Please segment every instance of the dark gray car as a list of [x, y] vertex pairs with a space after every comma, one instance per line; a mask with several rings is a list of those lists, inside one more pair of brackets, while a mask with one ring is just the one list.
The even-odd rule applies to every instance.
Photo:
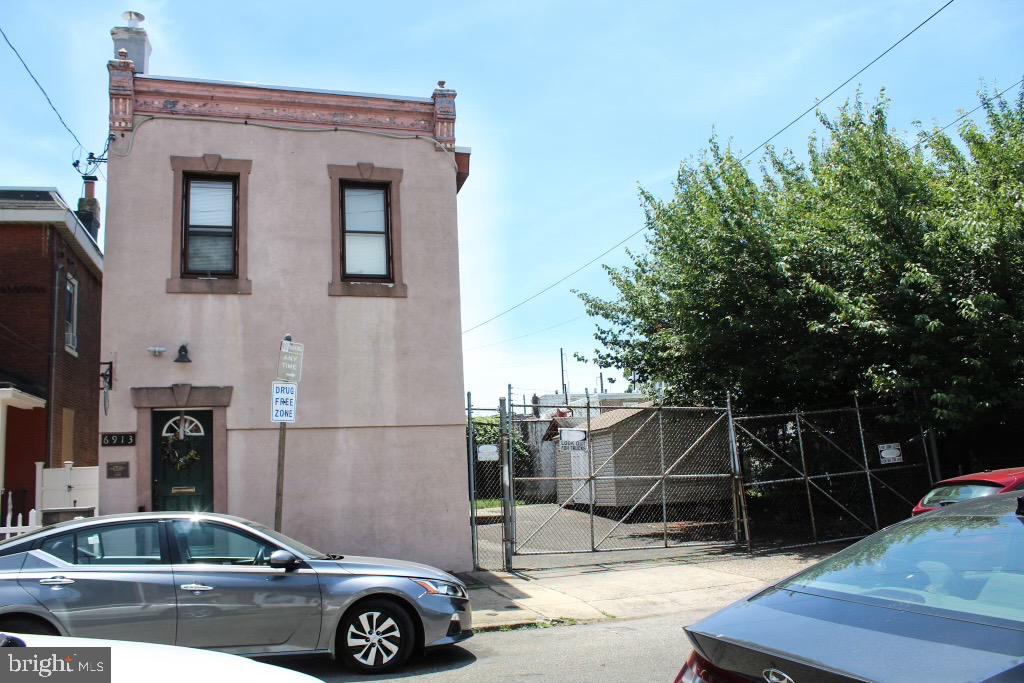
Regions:
[[1012, 493], [957, 504], [886, 528], [785, 581], [685, 628], [695, 651], [676, 680], [751, 681], [777, 683], [860, 681], [932, 683], [978, 681], [1006, 683], [1024, 681], [1024, 498]]
[[254, 522], [226, 515], [169, 512], [114, 515], [62, 523], [0, 543], [0, 631], [128, 640], [207, 648], [244, 655], [329, 653], [361, 672], [379, 672], [399, 667], [416, 650], [455, 643], [472, 636], [470, 605], [465, 585], [449, 573], [424, 565], [385, 559], [324, 554]]

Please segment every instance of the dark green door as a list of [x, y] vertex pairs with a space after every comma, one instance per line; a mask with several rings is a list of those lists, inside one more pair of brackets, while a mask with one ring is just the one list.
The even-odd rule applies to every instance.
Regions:
[[212, 411], [192, 411], [153, 411], [152, 435], [153, 511], [213, 511], [213, 454]]

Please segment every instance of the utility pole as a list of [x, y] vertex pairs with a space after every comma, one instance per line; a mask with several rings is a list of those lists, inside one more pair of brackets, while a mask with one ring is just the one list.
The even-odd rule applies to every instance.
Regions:
[[568, 399], [567, 389], [565, 379], [564, 356], [564, 348], [560, 348], [560, 355], [561, 377], [561, 382], [562, 394]]
[[599, 373], [600, 393], [604, 394], [605, 390], [604, 388], [603, 371]]

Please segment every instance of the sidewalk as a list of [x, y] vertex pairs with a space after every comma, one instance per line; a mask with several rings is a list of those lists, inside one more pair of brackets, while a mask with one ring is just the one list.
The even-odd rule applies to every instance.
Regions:
[[697, 557], [520, 571], [513, 573], [480, 571], [462, 575], [469, 587], [474, 630], [483, 631], [565, 623], [588, 622], [614, 618], [626, 619], [684, 612], [699, 618], [804, 568], [837, 551], [842, 546], [820, 546], [799, 551], [756, 555], [739, 554], [726, 557]]

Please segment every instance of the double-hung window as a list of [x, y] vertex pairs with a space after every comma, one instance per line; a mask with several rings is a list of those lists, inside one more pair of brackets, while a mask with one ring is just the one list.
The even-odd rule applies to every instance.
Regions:
[[348, 182], [342, 182], [342, 226], [343, 234], [342, 251], [343, 277], [352, 280], [379, 280], [388, 281], [392, 280], [389, 189], [388, 185]]
[[184, 176], [184, 218], [181, 267], [183, 277], [232, 278], [237, 277], [238, 269], [237, 249], [238, 239], [238, 177], [191, 175]]
[[78, 337], [77, 333], [78, 313], [78, 303], [79, 285], [76, 279], [68, 274], [66, 281], [65, 304], [65, 349], [73, 354], [77, 354], [78, 348]]

